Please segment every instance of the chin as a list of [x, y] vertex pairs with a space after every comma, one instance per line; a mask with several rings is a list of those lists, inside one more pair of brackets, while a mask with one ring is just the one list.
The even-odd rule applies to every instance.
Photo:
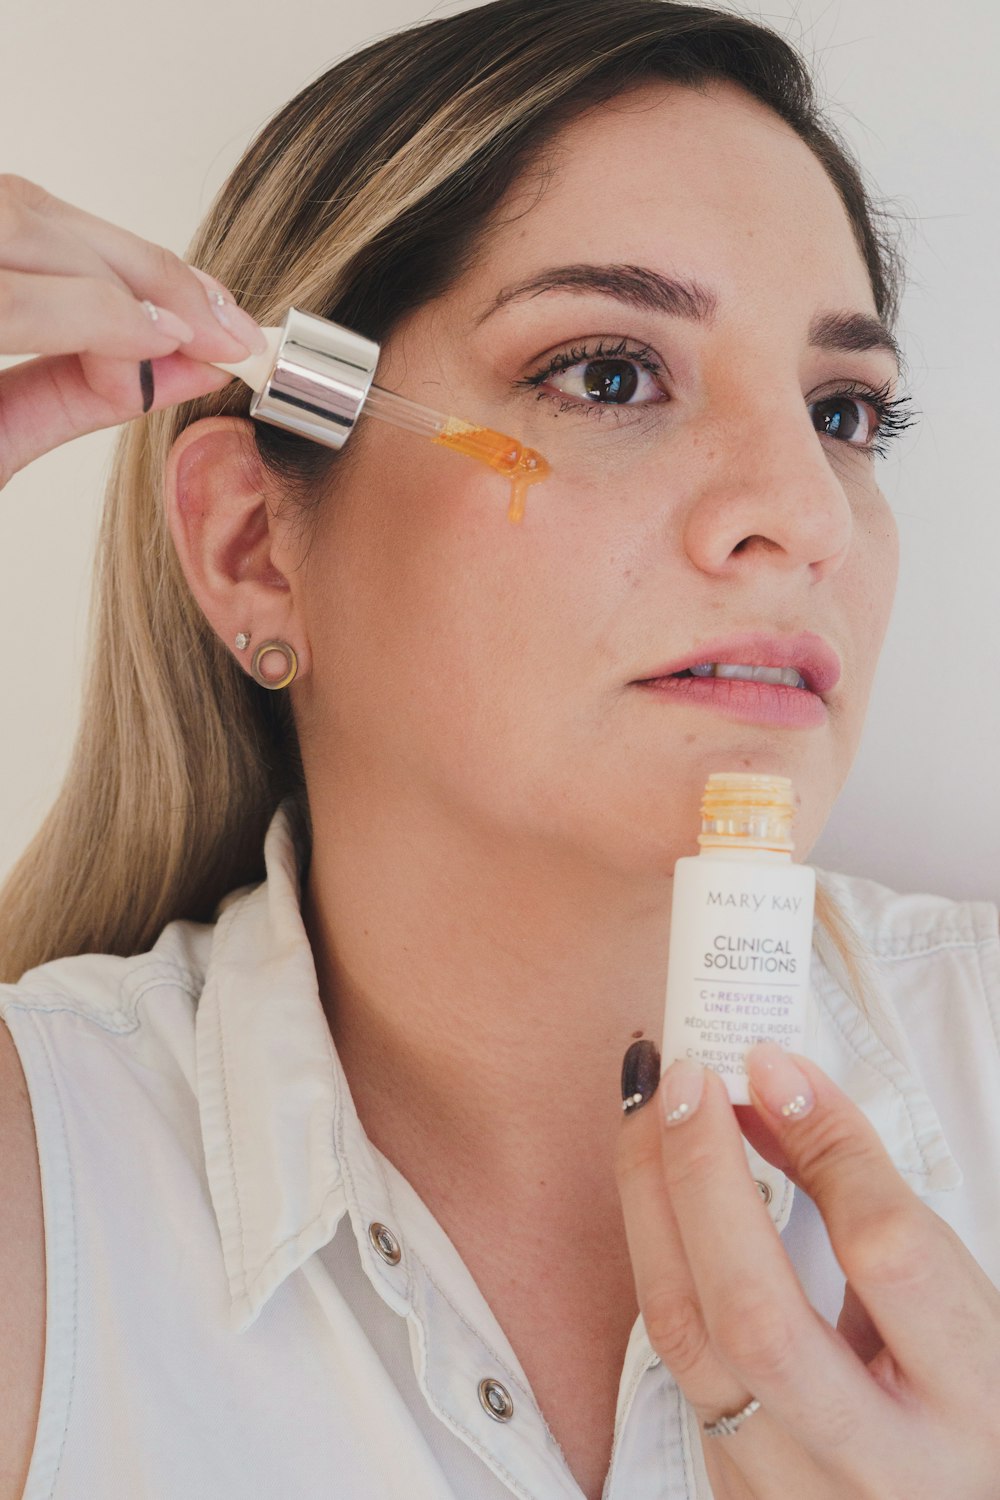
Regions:
[[644, 755], [641, 766], [620, 756], [617, 767], [603, 781], [601, 791], [580, 797], [581, 809], [573, 819], [578, 835], [597, 859], [633, 878], [671, 876], [676, 858], [699, 853], [698, 836], [701, 829], [701, 800], [709, 774], [726, 771], [788, 776], [791, 781], [797, 810], [792, 832], [795, 845], [794, 860], [801, 863], [818, 839], [833, 807], [843, 776], [833, 774], [829, 753], [811, 752], [802, 740], [795, 746], [779, 736], [769, 736], [767, 744], [743, 731], [727, 744], [720, 735], [713, 746], [709, 736], [700, 737], [697, 745], [682, 741], [672, 752]]

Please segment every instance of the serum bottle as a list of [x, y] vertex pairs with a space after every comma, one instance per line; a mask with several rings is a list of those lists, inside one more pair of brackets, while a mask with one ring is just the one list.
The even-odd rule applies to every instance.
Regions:
[[750, 1103], [744, 1061], [747, 1050], [759, 1041], [771, 1041], [793, 1051], [804, 1051], [811, 1028], [810, 967], [816, 874], [810, 866], [793, 863], [790, 830], [794, 814], [792, 784], [787, 777], [736, 773], [711, 774], [701, 802], [700, 855], [680, 858], [675, 865], [662, 1065], [687, 1057], [722, 1074], [732, 1103]]

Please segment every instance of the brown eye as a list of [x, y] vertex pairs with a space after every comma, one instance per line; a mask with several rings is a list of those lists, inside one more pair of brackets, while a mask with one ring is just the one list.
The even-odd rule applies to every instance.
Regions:
[[874, 423], [867, 404], [852, 398], [839, 396], [826, 399], [812, 404], [811, 409], [817, 431], [852, 445], [862, 447], [869, 445], [873, 435]]
[[662, 397], [662, 391], [651, 373], [633, 360], [622, 358], [600, 358], [588, 360], [581, 360], [560, 370], [550, 373], [545, 383], [561, 393], [579, 400], [602, 405], [639, 404]]
[[626, 403], [638, 388], [638, 377], [634, 365], [624, 360], [595, 360], [585, 365], [583, 375], [583, 388], [590, 399], [618, 403]]

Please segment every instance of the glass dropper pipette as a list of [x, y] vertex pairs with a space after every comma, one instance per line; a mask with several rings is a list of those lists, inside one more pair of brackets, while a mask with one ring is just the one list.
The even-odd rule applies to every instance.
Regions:
[[440, 413], [371, 383], [380, 346], [326, 319], [291, 308], [282, 327], [265, 327], [268, 350], [237, 363], [217, 363], [217, 367], [238, 376], [256, 392], [250, 415], [310, 436], [332, 447], [342, 446], [359, 415], [371, 416], [483, 462], [512, 482], [508, 518], [513, 523], [523, 518], [526, 487], [550, 473], [548, 462], [537, 452], [504, 433]]

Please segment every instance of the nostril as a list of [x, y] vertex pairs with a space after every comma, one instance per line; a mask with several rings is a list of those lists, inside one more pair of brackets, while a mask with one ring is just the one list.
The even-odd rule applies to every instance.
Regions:
[[733, 553], [739, 553], [748, 548], [751, 544], [756, 543], [766, 551], [780, 551], [785, 550], [780, 542], [764, 535], [756, 534], [740, 540], [733, 549]]

